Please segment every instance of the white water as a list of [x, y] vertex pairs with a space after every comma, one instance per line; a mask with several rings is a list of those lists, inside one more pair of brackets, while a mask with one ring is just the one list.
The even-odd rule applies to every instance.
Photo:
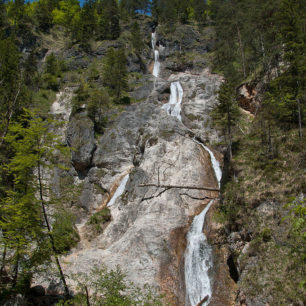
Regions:
[[122, 180], [120, 184], [110, 201], [108, 202], [107, 207], [108, 207], [112, 206], [116, 201], [118, 197], [119, 198], [122, 195], [124, 191], [129, 178], [129, 174], [127, 174]]
[[153, 76], [158, 77], [160, 68], [159, 57], [159, 52], [158, 50], [154, 50], [154, 63], [153, 72]]
[[163, 105], [162, 108], [167, 111], [168, 115], [170, 115], [176, 117], [180, 122], [181, 120], [181, 106], [183, 95], [183, 90], [179, 81], [175, 81], [177, 82], [172, 82], [170, 88], [171, 93], [170, 96], [169, 101], [168, 103]]
[[186, 294], [186, 305], [197, 306], [207, 295], [209, 299], [201, 305], [207, 305], [212, 294], [212, 289], [209, 274], [209, 272], [212, 268], [212, 250], [210, 246], [207, 242], [207, 238], [202, 232], [206, 214], [213, 203], [212, 199], [202, 212], [194, 218], [191, 228], [187, 236], [187, 247], [185, 255], [185, 272]]
[[203, 147], [210, 155], [211, 160], [215, 175], [217, 179], [219, 187], [220, 187], [220, 183], [222, 176], [222, 171], [220, 165], [220, 164], [215, 157], [212, 151], [206, 146], [202, 143], [194, 139], [194, 141]]
[[[185, 255], [185, 273], [186, 295], [186, 305], [196, 306], [208, 295], [208, 300], [202, 304], [204, 306], [208, 304], [212, 294], [212, 289], [209, 274], [209, 270], [212, 269], [212, 250], [207, 241], [206, 237], [202, 231], [203, 229], [206, 214], [213, 203], [213, 199], [199, 215], [194, 218], [191, 228], [187, 236], [187, 247]], [[211, 161], [219, 187], [222, 175], [220, 164], [215, 157], [212, 151], [206, 146], [195, 139], [193, 140], [203, 147], [210, 155]]]
[[152, 47], [154, 54], [154, 62], [153, 73], [151, 74], [157, 78], [159, 74], [160, 68], [159, 56], [159, 52], [160, 51], [156, 50], [156, 32], [153, 32], [151, 37], [151, 41]]

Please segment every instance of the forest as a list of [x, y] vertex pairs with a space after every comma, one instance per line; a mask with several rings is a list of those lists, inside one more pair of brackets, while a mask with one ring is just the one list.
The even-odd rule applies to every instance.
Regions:
[[[177, 27], [191, 26], [201, 34], [209, 30], [211, 44], [206, 61], [213, 73], [221, 75], [223, 80], [218, 93], [218, 103], [212, 113], [214, 125], [224, 140], [217, 145], [224, 150], [227, 174], [222, 180], [220, 203], [217, 214], [227, 231], [251, 231], [254, 251], [261, 253], [266, 241], [285, 246], [285, 251], [278, 251], [290, 267], [288, 277], [293, 279], [284, 293], [269, 279], [273, 294], [284, 304], [300, 305], [305, 287], [305, 225], [306, 221], [305, 192], [305, 142], [306, 104], [305, 77], [306, 73], [305, 52], [306, 35], [305, 0], [108, 0], [86, 0], [81, 7], [79, 0], [41, 0], [30, 2], [22, 0], [0, 0], [0, 245], [0, 304], [18, 296], [31, 296], [31, 284], [34, 274], [47, 269], [50, 262], [54, 263], [64, 289], [59, 303], [69, 305], [162, 305], [162, 297], [147, 288], [136, 298], [139, 289], [125, 282], [125, 275], [120, 269], [109, 271], [104, 267], [79, 281], [80, 294], [72, 298], [62, 268], [61, 256], [68, 253], [80, 240], [75, 224], [76, 218], [66, 204], [75, 201], [79, 193], [78, 188], [67, 184], [62, 191], [65, 196], [59, 197], [43, 177], [43, 173], [51, 173], [55, 168], [67, 173], [70, 166], [70, 156], [76, 149], [68, 141], [63, 143], [54, 131], [65, 123], [55, 120], [49, 113], [50, 103], [55, 100], [56, 94], [69, 82], [77, 84], [72, 103], [72, 114], [78, 114], [84, 105], [96, 135], [103, 135], [114, 115], [135, 102], [131, 94], [137, 74], [146, 74], [146, 48], [150, 44], [149, 34], [143, 31], [144, 20], [149, 19], [152, 29], [161, 28], [166, 37], [171, 37]], [[262, 226], [254, 230], [250, 220], [260, 198], [280, 203], [279, 223], [285, 233], [280, 241], [273, 234], [277, 227]], [[42, 52], [41, 42], [56, 45], [57, 41], [47, 41], [51, 34], [65, 39], [65, 50], [75, 50], [75, 59], [81, 53], [81, 61], [88, 60], [87, 68], [75, 67], [63, 56], [49, 52]], [[246, 123], [246, 115], [239, 110], [245, 103], [240, 94], [242, 87], [252, 96], [256, 91], [256, 96], [246, 108], [252, 118], [252, 124]], [[128, 72], [129, 51], [133, 53], [143, 72]], [[242, 285], [250, 295], [260, 280], [251, 275]], [[97, 45], [104, 46], [102, 58], [95, 60], [94, 49]], [[96, 224], [109, 217], [105, 211], [91, 221]], [[177, 52], [177, 62], [187, 58], [189, 54], [183, 50]], [[264, 263], [276, 271], [277, 263], [270, 261], [271, 252]]]

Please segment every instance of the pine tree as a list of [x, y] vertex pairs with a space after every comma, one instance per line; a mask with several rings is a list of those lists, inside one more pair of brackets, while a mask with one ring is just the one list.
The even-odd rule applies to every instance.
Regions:
[[131, 31], [132, 37], [132, 43], [133, 47], [135, 50], [137, 54], [141, 54], [140, 53], [144, 46], [143, 39], [141, 34], [139, 25], [137, 21], [135, 21], [132, 25]]
[[226, 81], [220, 87], [218, 99], [219, 103], [215, 108], [213, 112], [213, 118], [215, 121], [215, 123], [224, 134], [227, 141], [229, 156], [230, 161], [232, 157], [232, 149], [233, 127], [235, 127], [239, 118], [240, 114], [235, 95], [235, 89], [232, 84]]
[[[6, 137], [6, 142], [11, 145], [14, 154], [5, 168], [7, 174], [13, 177], [13, 185], [11, 189], [7, 191], [1, 206], [5, 218], [1, 220], [1, 227], [6, 234], [1, 237], [4, 241], [5, 246], [10, 247], [14, 253], [14, 257], [16, 269], [13, 282], [13, 286], [17, 284], [18, 274], [22, 271], [30, 275], [36, 264], [41, 264], [43, 261], [48, 259], [48, 253], [53, 255], [67, 296], [69, 293], [65, 278], [58, 257], [59, 252], [56, 246], [55, 241], [46, 208], [50, 194], [44, 182], [44, 171], [56, 166], [54, 151], [62, 152], [67, 151], [58, 141], [55, 135], [48, 131], [51, 121], [44, 121], [31, 111], [25, 110], [24, 114], [21, 118], [18, 123], [10, 125], [9, 133]], [[46, 244], [46, 239], [48, 239], [51, 253], [46, 248], [42, 243]], [[39, 258], [38, 262], [35, 261]]]
[[107, 39], [112, 40], [117, 39], [120, 35], [120, 23], [119, 25], [120, 18], [118, 5], [116, 1], [114, 0], [101, 0], [101, 2], [99, 2], [98, 8], [98, 12], [100, 11], [99, 23], [98, 28], [98, 34], [99, 38], [103, 40]]
[[128, 89], [127, 74], [127, 69], [126, 67], [127, 61], [123, 47], [116, 51], [111, 47], [108, 51], [103, 64], [103, 74], [102, 76], [103, 82], [109, 89], [112, 96], [114, 96], [116, 102], [119, 104], [123, 93]]

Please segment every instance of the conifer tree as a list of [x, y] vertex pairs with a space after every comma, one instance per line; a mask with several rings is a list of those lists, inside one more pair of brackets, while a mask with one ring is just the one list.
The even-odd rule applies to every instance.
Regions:
[[132, 43], [133, 47], [135, 50], [137, 54], [141, 54], [140, 53], [144, 46], [143, 40], [141, 34], [139, 25], [137, 21], [135, 21], [132, 25], [131, 31], [132, 37]]
[[233, 127], [235, 127], [239, 118], [240, 114], [235, 95], [235, 89], [232, 84], [226, 81], [220, 87], [218, 99], [219, 103], [215, 108], [213, 112], [213, 118], [215, 121], [215, 123], [223, 133], [227, 141], [229, 156], [230, 161], [232, 157], [232, 139]]
[[102, 77], [104, 83], [110, 90], [111, 95], [114, 96], [116, 102], [119, 103], [122, 95], [128, 88], [127, 75], [127, 70], [126, 65], [127, 61], [123, 47], [116, 51], [111, 47], [108, 51], [103, 64], [103, 73]]
[[[44, 171], [56, 166], [54, 151], [63, 152], [66, 150], [58, 141], [55, 135], [48, 131], [50, 121], [44, 121], [31, 111], [26, 110], [18, 123], [12, 124], [6, 137], [6, 142], [11, 145], [13, 151], [13, 155], [9, 162], [5, 167], [7, 174], [13, 177], [13, 185], [11, 189], [7, 191], [1, 206], [5, 216], [1, 221], [0, 225], [6, 234], [0, 239], [4, 239], [4, 244], [13, 249], [16, 269], [13, 284], [14, 286], [17, 282], [18, 275], [21, 270], [25, 272], [32, 272], [36, 264], [41, 264], [44, 260], [48, 259], [48, 246], [46, 249], [46, 240], [49, 240], [50, 250], [49, 256], [53, 255], [62, 281], [65, 289], [65, 295], [69, 295], [67, 284], [59, 260], [58, 255], [59, 251], [56, 245], [46, 208], [50, 194], [45, 184]], [[24, 264], [24, 270], [21, 269], [21, 264]], [[38, 262], [32, 262], [38, 259], [39, 258]]]

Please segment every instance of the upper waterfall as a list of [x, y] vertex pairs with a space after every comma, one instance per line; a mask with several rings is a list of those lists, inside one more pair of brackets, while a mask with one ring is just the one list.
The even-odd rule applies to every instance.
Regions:
[[154, 50], [154, 62], [153, 75], [156, 77], [158, 77], [160, 68], [159, 57], [159, 52], [158, 50]]
[[156, 48], [156, 32], [153, 32], [151, 38], [151, 42], [154, 55], [154, 63], [153, 72], [153, 76], [158, 77], [160, 68], [159, 57], [159, 52]]
[[169, 116], [170, 115], [176, 117], [180, 122], [181, 120], [181, 104], [183, 96], [183, 90], [181, 85], [179, 81], [176, 81], [171, 83], [170, 89], [171, 93], [170, 95], [169, 102], [168, 103], [163, 105], [162, 108], [166, 110]]

